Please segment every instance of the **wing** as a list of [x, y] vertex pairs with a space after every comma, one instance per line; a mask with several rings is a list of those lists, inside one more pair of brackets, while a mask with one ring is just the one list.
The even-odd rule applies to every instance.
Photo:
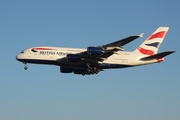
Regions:
[[[76, 68], [71, 68], [71, 70], [70, 72], [73, 72], [73, 70], [75, 74], [83, 74], [81, 75], [90, 74], [88, 75], [92, 74], [97, 73], [103, 70], [104, 69], [98, 68], [99, 63], [100, 64], [107, 58], [120, 50], [123, 51], [122, 45], [123, 46], [136, 39], [140, 37], [143, 37], [143, 34], [139, 34], [141, 35], [134, 36], [130, 36], [121, 40], [116, 41], [102, 46], [92, 47], [88, 47], [86, 51], [75, 54], [68, 54], [65, 58], [57, 59], [56, 61], [60, 63], [67, 61], [72, 63], [76, 62], [76, 66], [73, 66]], [[70, 69], [65, 68], [67, 69], [63, 72], [69, 72], [69, 70]], [[77, 68], [80, 66], [81, 66], [81, 68]]]
[[[142, 32], [142, 34], [134, 36], [130, 36], [126, 38], [110, 43], [102, 46], [92, 47], [88, 47], [87, 51], [86, 51], [82, 53], [81, 54], [84, 59], [84, 60], [89, 61], [100, 62], [104, 61], [104, 60], [118, 51], [121, 51], [119, 50], [123, 51], [122, 45], [123, 46], [136, 39], [140, 37], [143, 37], [144, 32], [143, 34]], [[93, 53], [94, 50], [94, 55]]]
[[102, 47], [108, 50], [108, 49], [112, 49], [118, 47], [122, 48], [119, 50], [123, 50], [122, 47], [123, 46], [136, 39], [140, 37], [142, 38], [144, 33], [141, 34], [136, 36], [130, 36], [126, 38], [113, 42], [106, 45], [103, 45]]

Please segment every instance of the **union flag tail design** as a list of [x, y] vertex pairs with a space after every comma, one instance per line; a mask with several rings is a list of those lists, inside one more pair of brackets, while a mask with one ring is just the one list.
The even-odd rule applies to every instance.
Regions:
[[158, 29], [145, 40], [134, 52], [137, 52], [141, 54], [151, 56], [157, 53], [160, 46], [164, 39], [167, 32], [169, 28], [170, 27], [159, 27]]

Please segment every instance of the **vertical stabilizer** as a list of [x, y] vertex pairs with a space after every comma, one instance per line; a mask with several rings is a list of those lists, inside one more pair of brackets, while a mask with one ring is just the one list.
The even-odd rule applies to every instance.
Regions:
[[164, 39], [167, 32], [169, 28], [170, 27], [159, 27], [156, 31], [151, 34], [135, 51], [133, 51], [139, 53], [143, 55], [147, 55], [149, 56], [153, 55], [157, 53], [160, 46]]

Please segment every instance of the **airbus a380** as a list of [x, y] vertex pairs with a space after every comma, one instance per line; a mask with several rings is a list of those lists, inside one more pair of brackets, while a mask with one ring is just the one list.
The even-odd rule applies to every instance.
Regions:
[[160, 53], [157, 53], [160, 46], [164, 39], [169, 27], [160, 27], [154, 32], [138, 47], [133, 51], [131, 52], [124, 51], [122, 47], [123, 46], [132, 41], [140, 37], [143, 37], [143, 34], [138, 35], [134, 36], [130, 36], [121, 40], [104, 45], [100, 46], [95, 46], [87, 47], [87, 49], [68, 48], [56, 47], [45, 47], [47, 46], [32, 47], [25, 50], [16, 56], [16, 59], [24, 64], [24, 69], [27, 70], [27, 63], [42, 64], [44, 64], [60, 66], [60, 72], [63, 73], [70, 73], [86, 75], [96, 74], [105, 69], [120, 68], [124, 68], [137, 66], [155, 63], [162, 62], [164, 59], [164, 57], [176, 51], [168, 51]]

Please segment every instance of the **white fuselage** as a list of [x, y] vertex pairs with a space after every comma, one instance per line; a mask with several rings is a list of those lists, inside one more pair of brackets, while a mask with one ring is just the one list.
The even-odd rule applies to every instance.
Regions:
[[[16, 59], [22, 62], [27, 63], [44, 64], [48, 64], [62, 66], [82, 67], [84, 63], [82, 62], [68, 62], [66, 59], [67, 54], [77, 54], [86, 51], [87, 49], [68, 48], [54, 47], [31, 47], [33, 48], [29, 48], [21, 52], [21, 53], [16, 56]], [[120, 51], [115, 53], [103, 61], [104, 62], [99, 63], [99, 66], [95, 66], [103, 69], [112, 68], [121, 68], [130, 67], [153, 63], [158, 62], [157, 60], [145, 61], [140, 60], [140, 58], [145, 57], [145, 55], [141, 55], [135, 52], [128, 52]], [[38, 50], [34, 50], [34, 48], [39, 48]], [[45, 49], [39, 49], [41, 48], [47, 48]]]

